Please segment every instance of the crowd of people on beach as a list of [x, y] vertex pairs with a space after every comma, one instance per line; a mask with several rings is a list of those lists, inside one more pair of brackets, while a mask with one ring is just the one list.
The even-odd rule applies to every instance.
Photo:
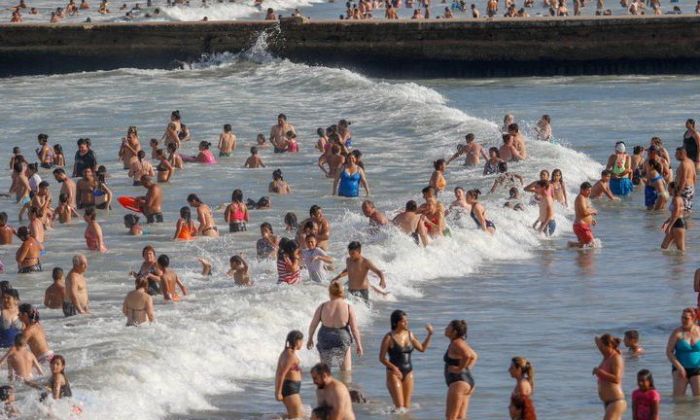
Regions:
[[[6, 212], [0, 213], [0, 245], [11, 245], [17, 236], [20, 243], [15, 256], [18, 274], [41, 272], [44, 250], [52, 231], [82, 215], [85, 222], [85, 250], [98, 253], [107, 253], [110, 233], [103, 231], [99, 221], [116, 202], [128, 210], [123, 223], [131, 236], [143, 235], [142, 217], [147, 224], [168, 222], [163, 214], [164, 183], [181, 182], [187, 164], [225, 165], [240, 147], [230, 124], [224, 124], [214, 154], [211, 142], [199, 141], [197, 155], [182, 155], [180, 147], [194, 137], [177, 110], [172, 112], [161, 138], [151, 138], [147, 152], [134, 125], [121, 140], [118, 156], [132, 186], [146, 189], [140, 197], [115, 196], [108, 185], [109, 176], [98, 160], [89, 138], [81, 138], [70, 168], [59, 143], [51, 147], [47, 133], [37, 135], [38, 147], [29, 159], [15, 146], [9, 165], [12, 170], [9, 196], [17, 202], [20, 223], [27, 217], [27, 224], [14, 229]], [[334, 259], [329, 253], [332, 225], [319, 205], [313, 204], [301, 222], [294, 212], [282, 212], [286, 238], [275, 234], [270, 223], [262, 223], [255, 249], [257, 259], [276, 261], [278, 284], [292, 286], [308, 283], [328, 285], [329, 300], [318, 306], [308, 326], [306, 348], [316, 348], [321, 359], [310, 371], [318, 392], [312, 418], [354, 419], [353, 404], [365, 402], [363, 394], [348, 387], [353, 348], [359, 356], [365, 352], [353, 305], [370, 305], [371, 296], [387, 296], [387, 276], [375, 263], [363, 255], [361, 242], [350, 241], [342, 270], [333, 277]], [[463, 159], [463, 166], [483, 168], [483, 176], [493, 178], [492, 193], [501, 188], [509, 192], [503, 207], [517, 212], [534, 205], [539, 211], [531, 227], [545, 239], [557, 232], [556, 209], [570, 206], [562, 169], [541, 169], [538, 179], [529, 182], [511, 169], [528, 159], [527, 139], [513, 115], [504, 116], [500, 146], [484, 147], [471, 132], [449, 157], [432, 162], [434, 170], [422, 191], [424, 203], [410, 200], [390, 217], [369, 199], [356, 203], [372, 230], [395, 229], [420, 247], [432, 246], [438, 238], [452, 235], [446, 217], [471, 218], [478, 235], [497, 235], [497, 225], [487, 216], [487, 204], [480, 202], [481, 190], [454, 187], [454, 199], [448, 206], [440, 200], [447, 192], [449, 165]], [[700, 149], [700, 134], [691, 118], [686, 123], [681, 145], [675, 149], [676, 168], [660, 137], [652, 137], [649, 146], [636, 145], [630, 155], [624, 142], [617, 142], [598, 181], [581, 183], [574, 201], [573, 231], [577, 239], [567, 245], [584, 250], [600, 244], [593, 234], [596, 212], [590, 200], [624, 200], [638, 187], [644, 187], [644, 207], [650, 211], [669, 211], [663, 226], [662, 250], [673, 245], [683, 253], [693, 204]], [[0, 316], [0, 346], [8, 349], [0, 364], [8, 363], [14, 379], [50, 393], [56, 399], [72, 396], [64, 357], [54, 354], [41, 324], [37, 305], [24, 302], [8, 282], [0, 282], [2, 309]], [[326, 128], [318, 128], [314, 148], [318, 153], [317, 167], [330, 183], [332, 195], [356, 199], [371, 192], [362, 152], [355, 146], [349, 121], [343, 119]], [[135, 285], [124, 297], [122, 309], [126, 326], [139, 326], [156, 320], [154, 300], [160, 294], [165, 302], [177, 302], [188, 296], [188, 288], [170, 265], [170, 257], [147, 244], [142, 251], [143, 261], [138, 271], [129, 273]], [[409, 329], [407, 313], [397, 309], [390, 314], [390, 330], [381, 341], [378, 361], [386, 367], [386, 385], [396, 410], [405, 411], [411, 407], [413, 388], [412, 352], [429, 350], [434, 329], [428, 323], [423, 341]], [[445, 418], [465, 419], [476, 384], [472, 371], [479, 357], [467, 341], [468, 323], [456, 318], [445, 327], [444, 334], [451, 341], [443, 357], [447, 389]], [[620, 419], [628, 406], [620, 384], [625, 371], [620, 345], [623, 341], [632, 357], [643, 356], [639, 331], [629, 330], [623, 340], [606, 333], [594, 339], [604, 360], [593, 371], [607, 419]], [[668, 338], [667, 358], [673, 366], [674, 396], [684, 395], [689, 384], [695, 397], [700, 395], [700, 329], [696, 307], [682, 310], [681, 324]], [[59, 266], [52, 269], [52, 283], [45, 291], [44, 307], [71, 317], [90, 313], [86, 254], [75, 254], [67, 276]], [[305, 416], [300, 393], [302, 371], [298, 354], [305, 345], [302, 331], [290, 331], [275, 374], [274, 396], [283, 403], [291, 419]], [[210, 207], [196, 193], [190, 193], [175, 222], [173, 240], [187, 241], [221, 236], [215, 215], [220, 209]], [[259, 152], [273, 152], [265, 160], [274, 160], [275, 155], [300, 151], [297, 130], [281, 113], [267, 135], [259, 133], [244, 166], [253, 169], [266, 169]], [[511, 419], [535, 419], [534, 393], [535, 381], [534, 366], [523, 356], [514, 356], [508, 371], [515, 381], [509, 409]], [[220, 206], [230, 234], [247, 231], [253, 209], [272, 208], [270, 196], [247, 200], [240, 189], [233, 190], [230, 203]], [[660, 398], [649, 370], [637, 373], [638, 390], [631, 397], [635, 420], [658, 419]], [[243, 255], [232, 255], [228, 275], [236, 285], [249, 287], [255, 284]], [[294, 194], [281, 169], [274, 170], [268, 188], [269, 194]], [[536, 141], [553, 142], [551, 116], [543, 115], [533, 128]], [[13, 388], [9, 385], [0, 388], [7, 413], [15, 413]], [[204, 277], [213, 272], [211, 261], [200, 257]], [[693, 279], [700, 309], [700, 268]], [[51, 375], [44, 385], [35, 380], [47, 367]], [[48, 173], [61, 187], [52, 193]], [[339, 367], [339, 380], [331, 372]]]
[[[453, 0], [449, 6], [445, 6], [442, 12], [433, 16], [431, 9], [431, 0], [359, 0], [358, 2], [346, 1], [345, 6], [345, 13], [340, 15], [340, 20], [358, 20], [375, 19], [381, 17], [388, 20], [400, 20], [398, 9], [404, 8], [412, 10], [410, 20], [423, 19], [449, 19], [470, 16], [475, 19], [484, 18], [528, 18], [537, 5], [535, 0], [523, 0], [522, 6], [518, 7], [515, 0], [505, 0], [501, 6], [500, 0], [487, 0], [483, 12], [474, 2], [467, 6], [466, 0]], [[153, 0], [146, 0], [145, 6], [137, 2], [131, 7], [124, 3], [118, 8], [119, 12], [125, 14], [119, 18], [127, 21], [139, 18], [151, 19], [164, 17], [160, 7], [199, 7], [206, 8], [216, 3], [224, 3], [224, 0], [203, 0], [195, 5], [188, 0], [167, 0], [164, 6], [154, 6]], [[664, 9], [660, 0], [620, 0], [619, 4], [626, 14], [634, 16], [653, 15], [679, 15], [683, 13], [679, 5], [675, 5], [670, 9]], [[586, 0], [573, 0], [570, 6], [569, 0], [543, 0], [541, 5], [544, 12], [538, 12], [533, 14], [540, 17], [553, 16], [563, 17], [572, 16], [580, 16], [588, 5]], [[65, 7], [57, 7], [49, 11], [48, 22], [59, 23], [68, 17], [78, 17], [81, 11], [88, 12], [91, 8], [87, 0], [80, 0], [79, 5], [73, 0], [69, 0]], [[47, 11], [28, 6], [25, 0], [19, 0], [18, 4], [9, 8], [11, 12], [10, 23], [23, 23], [23, 13], [34, 16], [45, 15]], [[272, 8], [263, 8], [264, 0], [255, 0], [250, 4], [265, 12], [264, 20], [278, 20], [283, 16]], [[613, 10], [606, 7], [605, 0], [596, 0], [595, 16], [613, 16]], [[101, 15], [110, 15], [113, 9], [107, 0], [100, 0], [97, 12]], [[294, 17], [305, 17], [297, 8], [288, 15]], [[700, 0], [694, 8], [694, 14], [700, 14]], [[208, 21], [209, 17], [203, 16], [202, 21]], [[442, 0], [441, 4], [447, 4], [447, 0]], [[89, 16], [86, 21], [92, 21]]]

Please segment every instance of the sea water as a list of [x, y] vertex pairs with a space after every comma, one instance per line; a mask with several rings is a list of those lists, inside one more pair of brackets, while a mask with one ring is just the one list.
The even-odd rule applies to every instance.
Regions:
[[[539, 170], [561, 168], [571, 204], [581, 182], [596, 179], [616, 141], [625, 140], [629, 148], [660, 135], [669, 150], [680, 144], [685, 118], [698, 116], [698, 77], [604, 77], [394, 81], [369, 78], [348, 70], [294, 64], [257, 50], [243, 55], [223, 55], [183, 70], [122, 70], [0, 79], [0, 155], [9, 160], [12, 146], [20, 146], [25, 156], [32, 156], [38, 132], [48, 133], [50, 144], [62, 143], [70, 165], [77, 138], [90, 137], [99, 162], [107, 166], [114, 195], [142, 195], [145, 189], [132, 186], [116, 155], [128, 125], [137, 125], [142, 145], [162, 135], [170, 112], [179, 109], [194, 138], [183, 146], [183, 154], [194, 154], [201, 139], [216, 144], [222, 125], [230, 122], [239, 140], [235, 154], [212, 166], [189, 164], [163, 187], [165, 224], [147, 225], [143, 237], [130, 237], [122, 224], [123, 208], [98, 212], [109, 253], [86, 252], [81, 220], [49, 230], [43, 273], [20, 276], [13, 274], [15, 245], [0, 250], [9, 273], [1, 276], [19, 289], [23, 302], [40, 304], [54, 266], [69, 270], [72, 254], [87, 253], [91, 315], [64, 319], [60, 311], [40, 311], [52, 350], [65, 356], [75, 399], [82, 405], [85, 418], [273, 418], [284, 411], [273, 392], [275, 366], [288, 330], [306, 331], [315, 308], [328, 297], [325, 286], [278, 286], [274, 261], [256, 261], [254, 246], [260, 222], [271, 222], [276, 234], [284, 236], [282, 216], [292, 210], [301, 220], [313, 203], [321, 206], [332, 224], [330, 253], [339, 272], [349, 240], [361, 240], [364, 254], [386, 273], [390, 296], [373, 296], [372, 309], [355, 304], [366, 354], [354, 360], [353, 383], [371, 402], [355, 408], [360, 418], [391, 418], [391, 401], [384, 386], [385, 369], [377, 360], [379, 342], [388, 329], [390, 311], [404, 309], [416, 336], [424, 337], [423, 324], [432, 323], [436, 331], [431, 348], [424, 354], [414, 353], [415, 408], [403, 418], [434, 419], [443, 416], [445, 392], [441, 358], [448, 343], [442, 332], [452, 318], [469, 322], [469, 341], [480, 357], [473, 371], [476, 387], [469, 412], [474, 419], [505, 419], [513, 382], [507, 372], [512, 356], [521, 355], [532, 361], [537, 373], [534, 400], [541, 418], [589, 419], [603, 416], [591, 370], [601, 361], [592, 338], [608, 331], [620, 337], [626, 329], [639, 329], [647, 355], [627, 362], [624, 389], [629, 401], [637, 369], [651, 368], [662, 396], [662, 418], [692, 418], [698, 406], [670, 401], [670, 365], [663, 354], [668, 333], [679, 324], [680, 309], [695, 303], [691, 277], [697, 265], [698, 232], [689, 230], [687, 254], [659, 251], [665, 214], [646, 212], [640, 191], [619, 203], [594, 202], [600, 213], [595, 231], [603, 247], [585, 251], [568, 250], [565, 242], [575, 239], [571, 231], [572, 208], [557, 207], [558, 230], [553, 238], [543, 239], [529, 227], [537, 217], [536, 206], [519, 213], [503, 208], [506, 190], [485, 194], [495, 179], [455, 161], [447, 169], [447, 191], [439, 199], [449, 203], [453, 187], [481, 188], [487, 213], [498, 229], [492, 238], [477, 230], [470, 219], [450, 219], [451, 234], [423, 250], [392, 229], [373, 234], [360, 212], [360, 200], [332, 197], [331, 184], [316, 167], [315, 131], [345, 118], [352, 122], [353, 146], [362, 151], [374, 203], [392, 217], [429, 182], [433, 160], [449, 157], [469, 131], [487, 147], [499, 144], [502, 115], [513, 112], [526, 134], [530, 159], [509, 167], [529, 182], [537, 179]], [[240, 188], [248, 199], [263, 196], [275, 168], [281, 168], [293, 191], [289, 196], [273, 196], [270, 210], [252, 210], [248, 232], [184, 243], [171, 240], [180, 207], [189, 193], [196, 193], [213, 208], [222, 233], [226, 230], [222, 212], [233, 189]], [[126, 329], [120, 304], [134, 283], [127, 273], [140, 267], [142, 247], [149, 244], [171, 257], [171, 265], [190, 289], [190, 295], [177, 304], [165, 304], [156, 297], [156, 324]], [[257, 133], [267, 133], [281, 111], [297, 129], [302, 150], [297, 154], [260, 153], [267, 168], [242, 169]], [[250, 264], [254, 287], [236, 287], [224, 273], [233, 254], [241, 254]], [[315, 351], [301, 351], [303, 374], [302, 396], [306, 405], [314, 406], [313, 387], [307, 370], [319, 359]], [[551, 114], [556, 144], [535, 141], [530, 129], [542, 113]], [[35, 394], [19, 385], [21, 410], [28, 416], [46, 415]], [[198, 256], [212, 260], [215, 274], [207, 279], [199, 274]], [[17, 206], [8, 199], [0, 203], [16, 227]], [[60, 417], [67, 417], [70, 409], [66, 402], [49, 409]], [[49, 181], [56, 201], [58, 187], [47, 170], [39, 174]], [[0, 186], [9, 187], [9, 169]]]

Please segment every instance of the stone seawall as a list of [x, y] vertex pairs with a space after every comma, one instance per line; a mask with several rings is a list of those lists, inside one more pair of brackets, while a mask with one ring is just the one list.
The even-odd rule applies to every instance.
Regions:
[[211, 53], [238, 52], [250, 48], [263, 32], [267, 32], [268, 49], [274, 54], [299, 62], [347, 67], [385, 76], [500, 76], [569, 74], [700, 73], [700, 16], [568, 18], [537, 18], [512, 20], [342, 21], [305, 22], [299, 19], [285, 19], [281, 23], [256, 21], [200, 22], [0, 25], [0, 75], [60, 73], [126, 67], [153, 68], [171, 68]]

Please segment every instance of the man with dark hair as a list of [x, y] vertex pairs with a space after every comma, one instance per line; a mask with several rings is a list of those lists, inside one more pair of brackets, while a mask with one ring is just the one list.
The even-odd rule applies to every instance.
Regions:
[[324, 363], [319, 363], [311, 368], [311, 374], [314, 383], [317, 387], [316, 394], [318, 407], [313, 410], [316, 418], [324, 418], [346, 420], [354, 420], [355, 416], [353, 411], [351, 397], [346, 385], [332, 377], [330, 369], [328, 365]]
[[[348, 290], [351, 295], [361, 298], [367, 305], [369, 302], [369, 291], [370, 285], [368, 279], [368, 274], [370, 270], [380, 279], [379, 284], [382, 289], [386, 288], [386, 282], [383, 273], [368, 259], [363, 257], [361, 251], [361, 243], [354, 241], [348, 245], [348, 252], [349, 256], [346, 260], [346, 268], [331, 281], [336, 281], [347, 275], [349, 280], [348, 285]], [[381, 294], [387, 294], [383, 291], [373, 286], [374, 290]]]
[[77, 141], [78, 149], [75, 154], [73, 173], [73, 177], [78, 177], [82, 176], [85, 169], [90, 169], [94, 172], [96, 171], [97, 163], [96, 156], [93, 150], [90, 149], [91, 143], [89, 138], [82, 138]]
[[580, 185], [580, 192], [575, 200], [575, 220], [573, 226], [573, 230], [577, 237], [578, 242], [569, 242], [569, 246], [581, 248], [594, 245], [595, 239], [592, 232], [591, 226], [596, 224], [594, 217], [598, 212], [590, 205], [589, 198], [591, 194], [592, 187], [590, 183], [585, 182]]
[[398, 214], [391, 222], [400, 229], [404, 233], [412, 237], [418, 246], [419, 245], [427, 246], [429, 242], [426, 231], [425, 226], [422, 222], [424, 216], [417, 213], [417, 203], [411, 199], [405, 206], [405, 211]]

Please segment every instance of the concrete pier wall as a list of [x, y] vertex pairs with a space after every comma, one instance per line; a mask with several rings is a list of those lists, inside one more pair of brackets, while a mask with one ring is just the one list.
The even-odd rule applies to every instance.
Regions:
[[73, 24], [14, 24], [0, 25], [0, 75], [59, 73], [124, 67], [167, 68], [200, 58], [204, 54], [241, 51], [250, 48], [263, 32], [267, 32], [268, 49], [276, 55], [305, 63], [347, 67], [385, 76], [498, 76], [571, 74], [700, 73], [700, 16], [505, 19], [493, 20], [361, 21], [329, 21], [305, 22], [298, 19], [287, 19], [280, 23], [259, 21]]

